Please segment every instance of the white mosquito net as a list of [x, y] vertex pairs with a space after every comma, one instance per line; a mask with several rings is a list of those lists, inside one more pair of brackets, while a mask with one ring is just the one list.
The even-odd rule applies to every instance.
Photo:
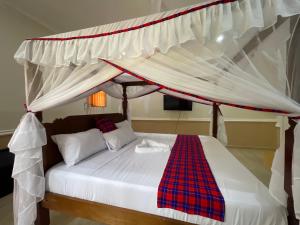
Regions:
[[[29, 39], [23, 42], [15, 55], [15, 59], [24, 66], [25, 78], [27, 113], [22, 119], [9, 144], [10, 150], [16, 155], [13, 176], [15, 180], [14, 203], [14, 212], [15, 224], [33, 224], [36, 217], [36, 203], [44, 198], [44, 181], [42, 165], [42, 146], [46, 144], [45, 131], [32, 112], [42, 111], [83, 98], [99, 90], [104, 90], [113, 97], [122, 98], [122, 89], [120, 83], [128, 81], [147, 81], [148, 86], [128, 88], [128, 98], [134, 98], [156, 91], [201, 103], [210, 105], [214, 103], [261, 111], [273, 112], [283, 116], [296, 117], [300, 115], [299, 94], [299, 64], [296, 63], [299, 55], [296, 46], [299, 46], [300, 26], [295, 15], [300, 13], [300, 2], [296, 0], [230, 0], [218, 1], [208, 0], [192, 6], [130, 20], [42, 38]], [[270, 192], [282, 205], [286, 206], [287, 197], [283, 187], [284, 174], [283, 161], [283, 145], [280, 146], [274, 161]], [[296, 217], [300, 218], [300, 172], [300, 124], [295, 130], [293, 187], [295, 198]], [[222, 131], [218, 136], [226, 143], [226, 135]], [[221, 115], [218, 124], [223, 124]], [[220, 130], [225, 130], [223, 125]]]

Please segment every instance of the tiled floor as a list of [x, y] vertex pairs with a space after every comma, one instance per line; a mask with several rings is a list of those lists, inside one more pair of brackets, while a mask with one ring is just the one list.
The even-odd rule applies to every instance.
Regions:
[[[271, 173], [270, 169], [265, 164], [264, 160], [265, 156], [269, 152], [266, 150], [244, 149], [230, 149], [233, 155], [243, 164], [259, 179], [267, 186], [269, 182]], [[55, 212], [51, 212], [51, 224], [54, 225], [96, 225], [97, 223], [87, 220], [79, 218], [76, 218], [59, 213]], [[12, 195], [9, 195], [0, 199], [0, 225], [13, 225], [12, 208]]]
[[9, 195], [2, 198], [0, 198], [0, 224], [3, 225], [12, 225], [13, 223], [12, 206], [12, 195]]

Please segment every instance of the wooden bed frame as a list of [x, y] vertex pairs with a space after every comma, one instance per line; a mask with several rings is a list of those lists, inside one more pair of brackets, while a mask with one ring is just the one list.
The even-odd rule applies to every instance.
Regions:
[[[151, 225], [188, 225], [189, 223], [132, 210], [84, 200], [47, 192], [43, 201], [38, 204], [37, 218], [35, 224], [38, 225], [49, 225], [50, 221], [49, 210], [56, 210], [77, 217], [86, 218], [101, 223], [112, 225], [134, 225], [138, 224]], [[51, 140], [51, 135], [84, 131], [95, 127], [95, 118], [110, 118], [115, 122], [122, 122], [126, 116], [118, 113], [113, 114], [84, 115], [76, 116], [70, 116], [63, 119], [58, 119], [51, 123], [44, 123], [47, 135], [47, 145], [43, 147], [43, 159], [44, 173], [50, 168], [63, 160], [56, 144]], [[293, 202], [293, 197], [291, 187], [292, 180], [291, 171], [293, 148], [294, 139], [293, 132], [296, 124], [291, 118], [289, 121], [291, 126], [286, 132], [285, 157], [285, 183], [284, 187], [288, 194], [288, 225], [298, 225], [299, 221], [295, 217]], [[215, 137], [218, 128], [217, 123], [217, 114], [218, 106], [214, 104], [213, 129], [213, 133]], [[37, 117], [42, 121], [42, 114], [37, 112]]]
[[[44, 200], [38, 204], [38, 210], [37, 219], [35, 223], [37, 225], [49, 225], [50, 221], [49, 210], [56, 210], [77, 217], [86, 218], [101, 223], [112, 225], [134, 225], [138, 224], [153, 225], [188, 225], [188, 223], [160, 216], [149, 214], [128, 209], [89, 201], [48, 192], [46, 192]], [[43, 159], [44, 173], [50, 168], [63, 160], [61, 154], [60, 154], [56, 144], [51, 140], [51, 135], [78, 132], [87, 130], [95, 127], [95, 119], [104, 118], [111, 118], [116, 123], [124, 120], [124, 115], [116, 113], [114, 114], [82, 115], [76, 116], [70, 116], [63, 119], [58, 119], [51, 123], [44, 123], [47, 135], [47, 145], [43, 147]]]
[[[140, 224], [149, 225], [188, 225], [189, 223], [154, 215], [117, 207], [69, 197], [47, 192], [45, 196], [44, 200], [38, 204], [37, 218], [35, 224], [38, 225], [50, 225], [49, 210], [57, 210], [75, 216], [89, 219], [110, 225], [133, 225]], [[115, 122], [120, 122], [127, 118], [127, 92], [126, 90], [128, 86], [143, 86], [149, 84], [144, 81], [135, 81], [131, 82], [120, 83], [123, 87], [123, 115], [118, 113], [110, 114], [87, 115], [71, 116], [64, 119], [58, 119], [51, 123], [44, 123], [46, 129], [47, 137], [47, 145], [43, 147], [43, 163], [45, 172], [51, 167], [63, 160], [56, 145], [51, 139], [51, 135], [84, 131], [95, 127], [95, 118], [110, 118]], [[299, 223], [295, 215], [292, 188], [292, 168], [294, 137], [294, 130], [296, 123], [289, 117], [290, 128], [285, 132], [285, 161], [284, 188], [288, 196], [288, 202], [287, 206], [288, 216], [288, 225], [298, 225]], [[213, 137], [217, 137], [218, 129], [218, 116], [219, 106], [213, 102], [213, 112], [212, 131]], [[42, 112], [37, 112], [36, 115], [42, 123]], [[115, 80], [112, 81], [117, 83]]]

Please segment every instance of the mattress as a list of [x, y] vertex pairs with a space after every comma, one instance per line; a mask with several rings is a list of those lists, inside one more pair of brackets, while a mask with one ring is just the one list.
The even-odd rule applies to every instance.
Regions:
[[224, 197], [226, 206], [225, 211], [225, 222], [221, 222], [196, 215], [191, 215], [175, 210], [157, 208], [157, 189], [169, 156], [170, 152], [165, 152], [142, 154], [134, 153], [135, 146], [145, 139], [150, 138], [159, 142], [173, 145], [177, 135], [159, 134], [153, 134], [137, 133], [139, 138], [116, 152], [105, 150], [98, 153], [69, 168], [62, 162], [49, 169], [46, 174], [46, 190], [55, 193], [101, 203], [130, 209], [171, 218], [192, 223], [204, 225], [287, 225], [285, 209], [271, 197], [266, 187], [248, 170], [215, 138], [206, 136], [199, 136], [201, 140], [205, 154], [218, 185]]

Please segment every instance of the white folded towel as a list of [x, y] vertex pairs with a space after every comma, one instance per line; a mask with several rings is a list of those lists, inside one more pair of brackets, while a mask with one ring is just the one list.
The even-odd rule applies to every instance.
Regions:
[[135, 152], [138, 153], [149, 153], [162, 152], [166, 152], [170, 151], [170, 145], [163, 143], [158, 142], [153, 140], [147, 139], [143, 139], [143, 141], [135, 147]]

